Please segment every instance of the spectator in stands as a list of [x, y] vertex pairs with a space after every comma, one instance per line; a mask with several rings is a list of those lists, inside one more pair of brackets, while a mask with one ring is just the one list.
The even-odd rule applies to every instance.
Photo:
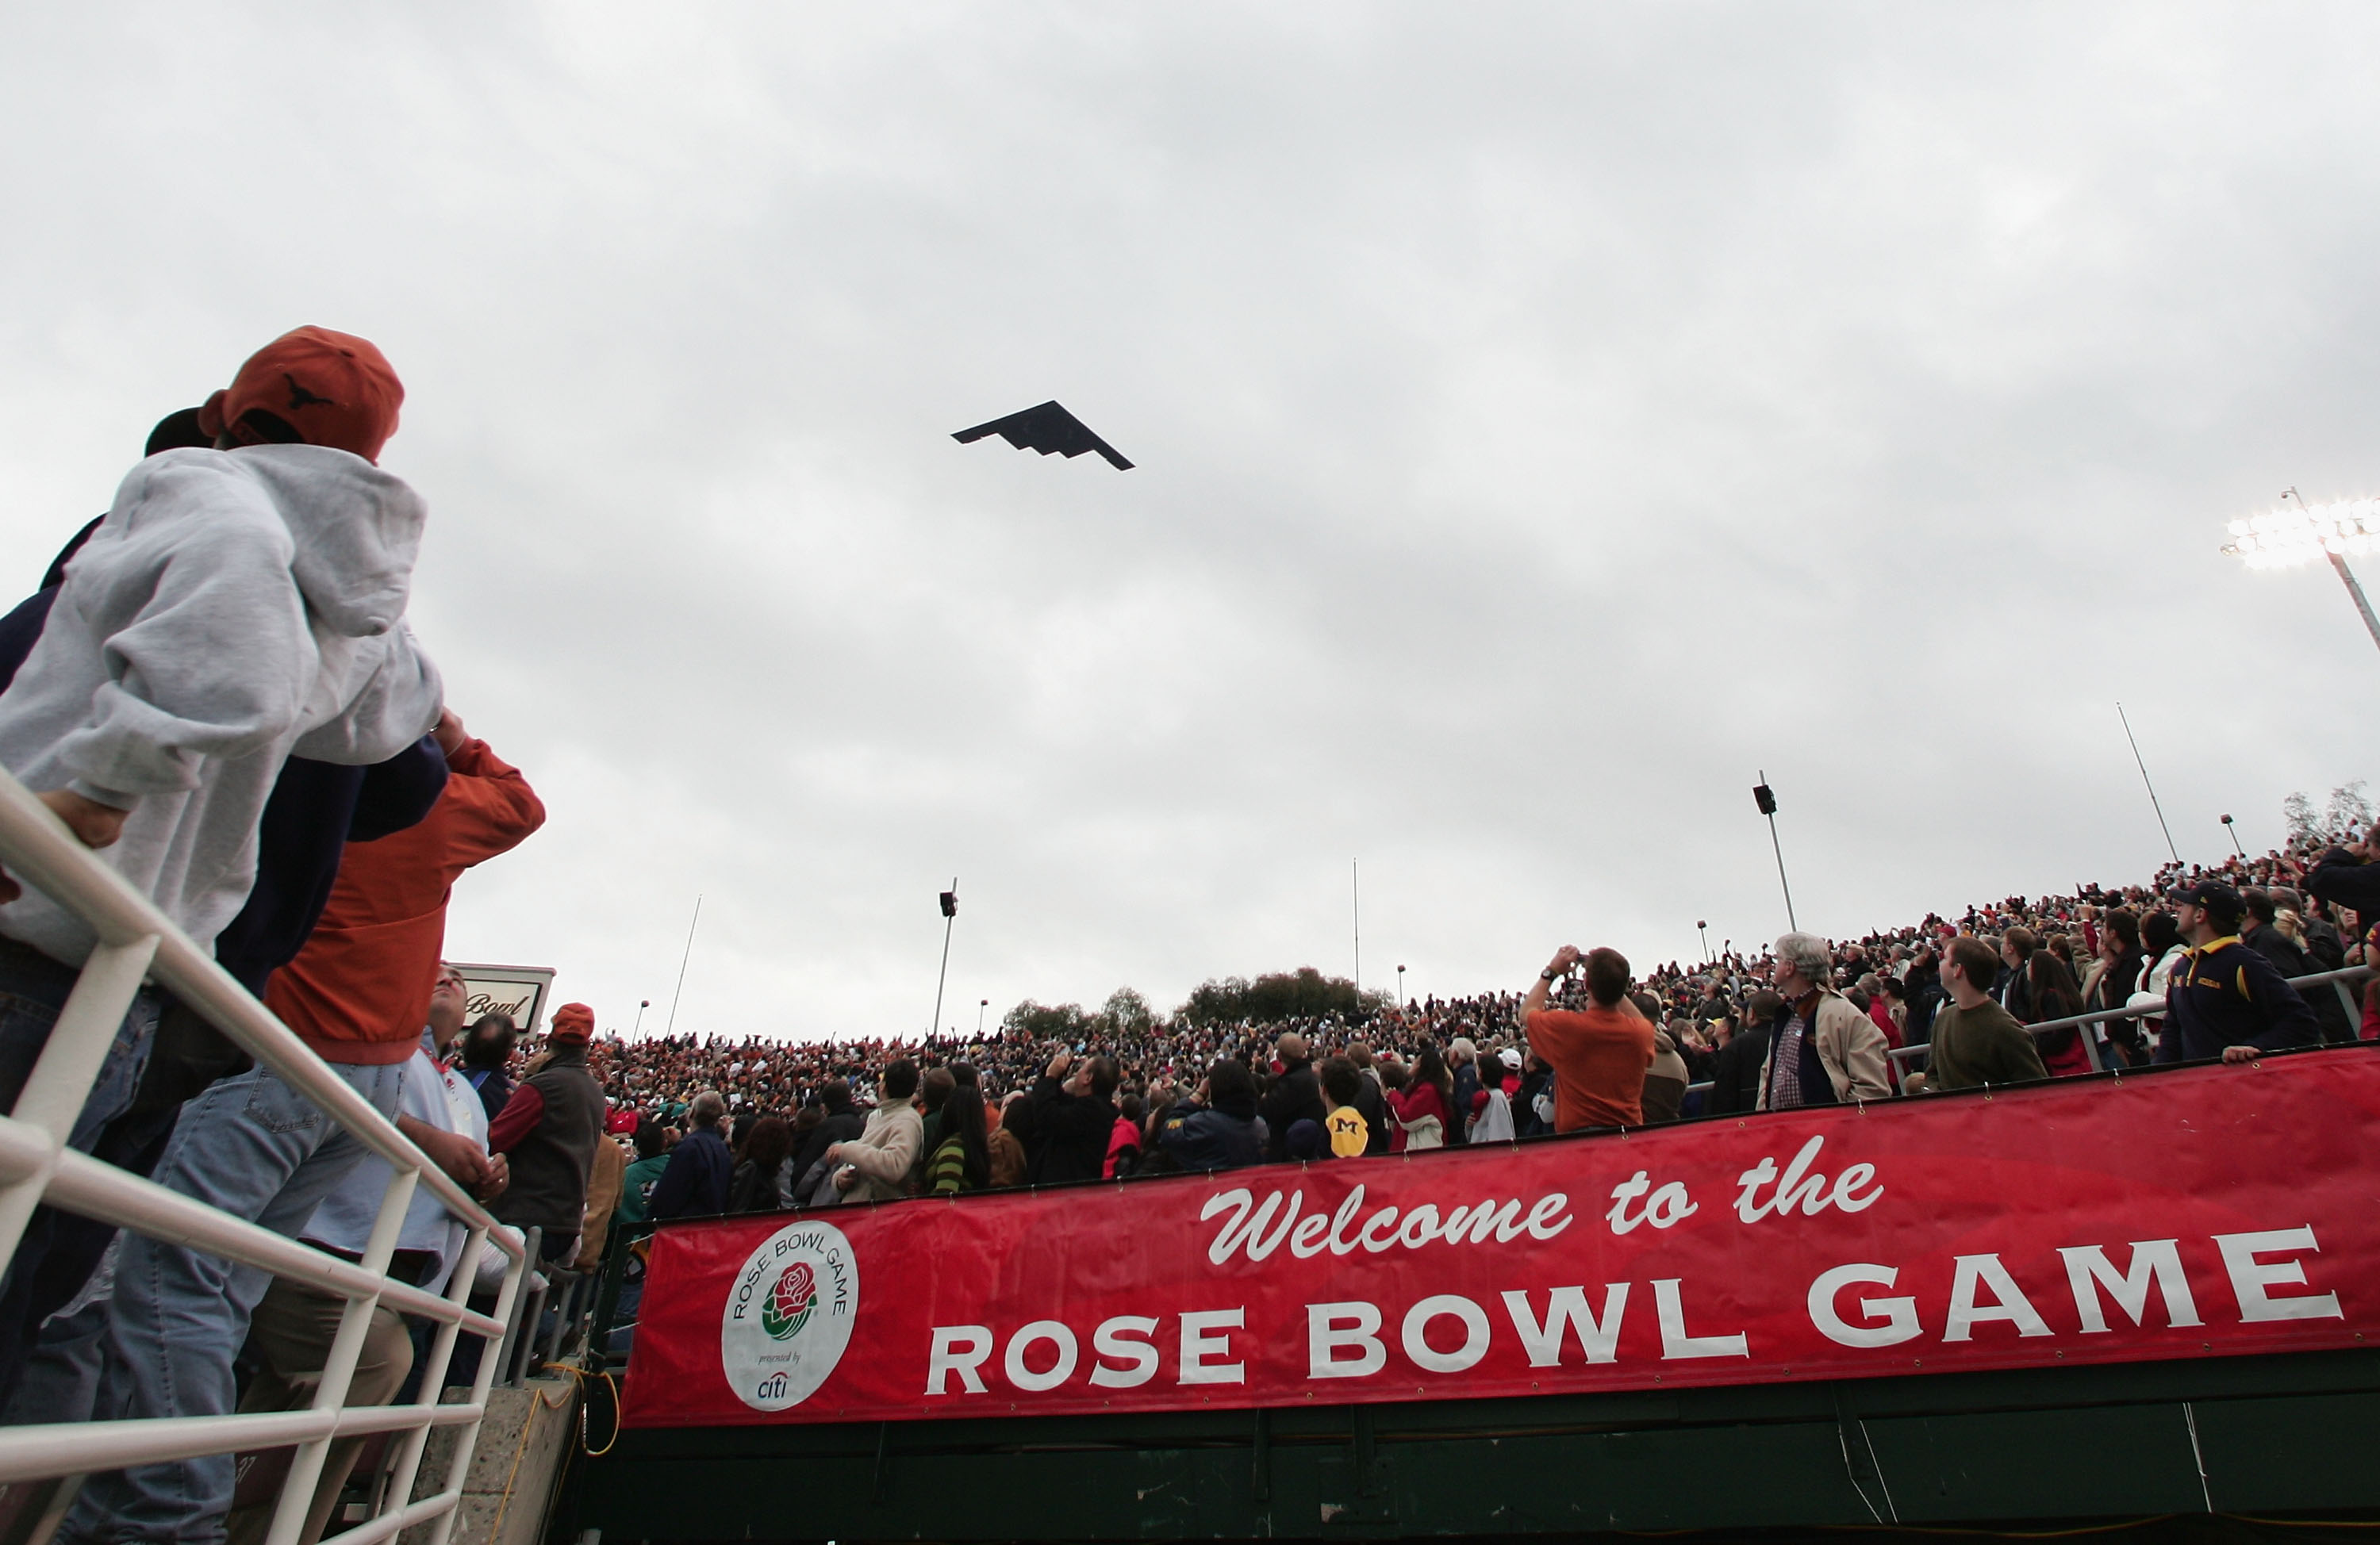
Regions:
[[490, 1127], [489, 1148], [511, 1160], [512, 1183], [492, 1212], [502, 1223], [542, 1229], [541, 1258], [565, 1263], [573, 1261], [584, 1216], [596, 1145], [601, 1141], [605, 1110], [601, 1092], [587, 1068], [588, 1044], [594, 1023], [593, 1010], [582, 1003], [562, 1005], [552, 1016], [545, 1051]]
[[[414, 492], [370, 465], [394, 427], [401, 389], [379, 351], [361, 340], [310, 328], [275, 341], [200, 411], [222, 451], [176, 450], [140, 463], [68, 571], [34, 645], [0, 704], [0, 758], [78, 837], [207, 950], [249, 899], [267, 800], [290, 754], [361, 767], [398, 755], [435, 722], [442, 687], [403, 621], [424, 510]], [[193, 1417], [226, 1411], [234, 1392], [229, 1360], [267, 1284], [264, 1274], [135, 1236], [123, 1248], [145, 1281], [115, 1296], [100, 1416]], [[249, 1080], [270, 1130], [255, 1144], [195, 1144], [237, 1167], [207, 1200], [284, 1234], [297, 1228], [362, 1152], [275, 1077]], [[71, 912], [0, 879], [0, 1104], [13, 1104], [96, 936]], [[66, 1539], [214, 1527], [231, 1496], [231, 1460], [224, 1456], [94, 1476], [64, 1526]], [[160, 996], [150, 988], [136, 996], [67, 1141], [86, 1152], [131, 1104], [158, 1019]], [[383, 1114], [395, 1110], [400, 1078], [384, 1064], [341, 1074]], [[156, 1325], [159, 1302], [187, 1298], [201, 1306], [169, 1342]], [[159, 1162], [162, 1175], [195, 1146], [177, 1132]], [[304, 1185], [285, 1196], [283, 1181], [320, 1150]], [[237, 1123], [245, 1102], [216, 1101], [211, 1113]], [[308, 406], [291, 406], [293, 385], [305, 388]], [[189, 1271], [208, 1279], [185, 1296]]]
[[951, 1068], [938, 1065], [924, 1068], [920, 1077], [918, 1098], [921, 1116], [921, 1131], [918, 1155], [909, 1179], [909, 1189], [914, 1194], [927, 1189], [926, 1168], [941, 1140], [942, 1114], [958, 1080]]
[[1933, 1018], [1946, 998], [1938, 978], [1939, 956], [1934, 948], [1922, 948], [1916, 952], [1904, 983], [1907, 1015], [1903, 1027], [1904, 1045], [1924, 1045], [1929, 1041]]
[[726, 1212], [733, 1213], [770, 1213], [781, 1210], [784, 1203], [779, 1186], [781, 1173], [792, 1154], [792, 1128], [780, 1117], [771, 1115], [759, 1117], [744, 1139], [732, 1177]]
[[1885, 1071], [1885, 1040], [1876, 1027], [1831, 987], [1831, 956], [1825, 939], [1803, 932], [1782, 935], [1774, 946], [1773, 984], [1783, 1004], [1772, 1024], [1768, 1058], [1762, 1070], [1758, 1109], [1766, 1110], [1890, 1097]]
[[1358, 1041], [1348, 1044], [1344, 1055], [1364, 1078], [1356, 1095], [1356, 1108], [1366, 1123], [1368, 1154], [1387, 1153], [1390, 1147], [1390, 1119], [1372, 1050], [1365, 1043]]
[[[2284, 906], [2281, 898], [2296, 903], [2295, 893], [2253, 887], [2241, 891], [2244, 912], [2240, 941], [2265, 957], [2283, 979], [2293, 981], [2325, 969], [2316, 963], [2301, 940], [2305, 923], [2294, 905]], [[2353, 1031], [2334, 991], [2325, 985], [2300, 993], [2317, 1018], [2323, 1041], [2336, 1044], [2353, 1039]]]
[[[1022, 1142], [1013, 1129], [1012, 1122], [1004, 1117], [999, 1127], [988, 1134], [987, 1148], [990, 1188], [1006, 1189], [1025, 1185], [1029, 1175], [1029, 1162]], [[1006, 1098], [1003, 1110], [1012, 1115], [1024, 1109], [1029, 1098], [1025, 1091], [1013, 1091]]]
[[1705, 1107], [1709, 1114], [1746, 1113], [1758, 1109], [1762, 1073], [1767, 1061], [1771, 1026], [1783, 1008], [1783, 999], [1774, 992], [1764, 988], [1749, 997], [1741, 1027], [1733, 1031], [1714, 1055], [1711, 1077], [1714, 1085]]
[[726, 1211], [734, 1168], [732, 1157], [720, 1129], [726, 1114], [725, 1101], [715, 1089], [698, 1092], [687, 1110], [691, 1128], [670, 1152], [667, 1163], [648, 1201], [652, 1220], [662, 1222], [683, 1217], [717, 1215]]
[[840, 1199], [832, 1183], [832, 1167], [826, 1160], [827, 1152], [837, 1143], [858, 1139], [865, 1128], [865, 1118], [856, 1109], [849, 1083], [839, 1078], [827, 1080], [819, 1089], [819, 1104], [825, 1113], [808, 1137], [789, 1165], [790, 1204], [802, 1206], [830, 1203]]
[[914, 1101], [919, 1079], [916, 1065], [905, 1057], [887, 1065], [880, 1082], [880, 1100], [856, 1140], [832, 1144], [825, 1153], [826, 1163], [834, 1167], [834, 1184], [846, 1202], [898, 1200], [904, 1193], [904, 1185], [919, 1153], [923, 1121]]
[[[2074, 1017], [2082, 1012], [2081, 989], [2059, 948], [2067, 943], [2063, 935], [2056, 935], [2028, 954], [2021, 969], [2025, 979], [2023, 997], [2028, 1008], [2027, 1025]], [[2071, 1027], [2035, 1038], [2042, 1058], [2053, 1076], [2073, 1076], [2092, 1071], [2091, 1055], [2078, 1028]]]
[[[2099, 918], [2097, 956], [2082, 985], [2085, 1013], [2123, 1007], [2129, 1000], [2146, 964], [2137, 915], [2127, 908], [2111, 908]], [[2104, 1021], [2100, 1031], [2122, 1066], [2137, 1066], [2147, 1058], [2139, 1023], [2127, 1018]]]
[[1339, 1158], [1363, 1157], [1368, 1146], [1368, 1129], [1355, 1103], [1360, 1087], [1366, 1081], [1351, 1060], [1343, 1056], [1326, 1057], [1318, 1071], [1318, 1080], [1328, 1104], [1324, 1133], [1330, 1155]]
[[489, 1120], [492, 1121], [508, 1101], [514, 1086], [508, 1068], [517, 1040], [517, 1028], [509, 1015], [492, 1011], [472, 1024], [466, 1037], [462, 1056], [465, 1076], [481, 1100]]
[[1447, 1060], [1449, 1072], [1453, 1083], [1450, 1103], [1451, 1114], [1446, 1141], [1449, 1145], [1462, 1145], [1469, 1141], [1470, 1129], [1483, 1099], [1476, 1044], [1469, 1036], [1458, 1035], [1448, 1044]]
[[1104, 1056], [1076, 1059], [1063, 1049], [1053, 1057], [1035, 1085], [1029, 1103], [1032, 1122], [1025, 1136], [1029, 1178], [1037, 1185], [1100, 1177], [1117, 1111], [1111, 1098], [1119, 1081], [1116, 1063]]
[[[1594, 1127], [1631, 1127], [1644, 1125], [1643, 1089], [1655, 1052], [1655, 1029], [1626, 994], [1632, 979], [1630, 962], [1616, 950], [1601, 947], [1584, 955], [1573, 946], [1561, 946], [1521, 1003], [1521, 1020], [1531, 1045], [1555, 1069], [1556, 1130], [1565, 1132]], [[1583, 961], [1589, 1005], [1575, 1010], [1548, 1008], [1552, 984]]]
[[1119, 1115], [1111, 1129], [1102, 1171], [1103, 1177], [1111, 1178], [1136, 1174], [1140, 1166], [1142, 1141], [1142, 1122], [1146, 1110], [1137, 1095], [1124, 1094], [1117, 1102]]
[[1445, 1147], [1453, 1124], [1451, 1075], [1435, 1044], [1426, 1044], [1418, 1055], [1403, 1089], [1387, 1091], [1386, 1099], [1399, 1129], [1392, 1135], [1391, 1152], [1417, 1152]]
[[1961, 935], [1947, 944], [1938, 974], [1950, 1000], [1936, 1014], [1926, 1072], [1910, 1075], [1908, 1090], [1943, 1092], [1987, 1084], [2002, 1084], [2046, 1079], [2049, 1075], [2032, 1036], [2007, 1009], [1992, 999], [1983, 984], [1994, 979], [2002, 962], [1981, 939]]
[[2367, 922], [2380, 916], [2380, 827], [2375, 827], [2361, 839], [2330, 847], [2303, 876], [2303, 888], [2312, 895], [2332, 904], [2350, 908]]
[[650, 1196], [669, 1161], [668, 1130], [650, 1117], [640, 1118], [633, 1137], [637, 1158], [625, 1168], [621, 1198], [615, 1215], [616, 1224], [640, 1224], [650, 1219]]
[[2241, 942], [2236, 932], [2245, 906], [2238, 891], [2219, 881], [2201, 881], [2175, 897], [2176, 923], [2190, 947], [2168, 977], [2167, 1022], [2155, 1056], [2159, 1065], [2220, 1056], [2226, 1063], [2250, 1062], [2262, 1052], [2318, 1044], [2321, 1032], [2313, 1011], [2263, 955]]
[[1328, 1117], [1318, 1077], [1310, 1063], [1306, 1039], [1293, 1031], [1279, 1037], [1274, 1047], [1280, 1067], [1271, 1088], [1260, 1098], [1258, 1113], [1270, 1137], [1269, 1158], [1279, 1163], [1290, 1157], [1287, 1143], [1288, 1129], [1299, 1120], [1313, 1120], [1318, 1128]]
[[941, 1135], [928, 1161], [927, 1188], [929, 1195], [947, 1196], [985, 1189], [990, 1182], [990, 1141], [986, 1128], [985, 1106], [978, 1086], [972, 1080], [954, 1084], [942, 1107]]
[[[506, 1177], [504, 1162], [486, 1155], [486, 1115], [475, 1093], [443, 1061], [462, 1030], [464, 996], [460, 975], [442, 967], [413, 1061], [407, 1062], [398, 1125], [428, 1154], [458, 1143], [474, 1149], [490, 1172], [478, 1195], [483, 1202], [501, 1193]], [[251, 1317], [250, 1343], [262, 1365], [237, 1407], [244, 1412], [279, 1411], [310, 1406], [347, 1300], [288, 1280], [275, 1279]], [[350, 1261], [363, 1258], [392, 1173], [388, 1161], [368, 1153], [322, 1201], [298, 1237]], [[436, 1293], [460, 1265], [468, 1230], [427, 1187], [418, 1187], [408, 1203], [390, 1274]], [[407, 1323], [393, 1309], [375, 1308], [344, 1403], [348, 1408], [384, 1406], [406, 1381], [415, 1356]], [[299, 1542], [308, 1545], [320, 1539], [332, 1509], [368, 1439], [359, 1436], [335, 1440], [326, 1454]], [[271, 1502], [230, 1515], [230, 1539], [261, 1540], [273, 1512]]]
[[[1690, 1068], [1681, 1050], [1680, 1041], [1669, 1027], [1656, 1025], [1654, 1032], [1654, 1056], [1646, 1073], [1641, 1101], [1645, 1124], [1658, 1124], [1678, 1120], [1682, 1111], [1691, 1077]], [[1679, 1032], [1682, 1032], [1683, 1020], [1678, 1020]]]
[[1245, 1064], [1232, 1058], [1215, 1062], [1190, 1098], [1169, 1106], [1157, 1129], [1157, 1145], [1184, 1170], [1200, 1172], [1230, 1169], [1265, 1163], [1269, 1144], [1265, 1128], [1257, 1113], [1258, 1104], [1253, 1077]]

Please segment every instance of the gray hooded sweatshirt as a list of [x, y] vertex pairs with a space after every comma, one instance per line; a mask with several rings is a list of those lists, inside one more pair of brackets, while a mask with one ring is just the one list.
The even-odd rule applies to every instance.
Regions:
[[[426, 507], [407, 485], [347, 452], [290, 443], [220, 452], [176, 449], [144, 460], [124, 479], [109, 514], [73, 561], [38, 643], [0, 701], [0, 763], [35, 792], [64, 788], [129, 813], [119, 841], [97, 853], [204, 948], [241, 908], [253, 883], [260, 816], [285, 760], [293, 753], [333, 764], [369, 765], [390, 758], [433, 727], [443, 704], [442, 682], [403, 622]], [[96, 937], [79, 920], [29, 887], [20, 899], [0, 907], [0, 933], [79, 966]]]

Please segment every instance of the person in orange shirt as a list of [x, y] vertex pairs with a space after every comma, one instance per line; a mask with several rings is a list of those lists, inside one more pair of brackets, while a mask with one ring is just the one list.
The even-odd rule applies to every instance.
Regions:
[[[1555, 1130], [1564, 1132], [1593, 1127], [1633, 1127], [1644, 1125], [1642, 1099], [1645, 1076], [1655, 1053], [1654, 1027], [1626, 996], [1632, 976], [1629, 961], [1616, 950], [1601, 947], [1585, 954], [1566, 944], [1556, 954], [1524, 998], [1520, 1015], [1532, 1051], [1555, 1070]], [[1590, 1006], [1583, 1011], [1548, 1008], [1550, 984], [1584, 960]]]
[[542, 826], [546, 809], [520, 773], [468, 731], [451, 708], [443, 714], [434, 732], [451, 772], [443, 792], [426, 818], [408, 830], [347, 847], [328, 902], [304, 949], [268, 984], [265, 1004], [327, 1061], [347, 1065], [402, 1061], [418, 1041], [443, 948], [445, 916], [453, 886], [466, 871], [516, 846]]

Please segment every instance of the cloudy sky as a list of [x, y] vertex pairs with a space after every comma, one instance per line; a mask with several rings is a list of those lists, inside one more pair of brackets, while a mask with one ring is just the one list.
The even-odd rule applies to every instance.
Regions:
[[[404, 427], [384, 459], [433, 509], [414, 614], [468, 724], [527, 771], [552, 808], [547, 829], [457, 889], [450, 954], [549, 966], [611, 1026], [665, 1018], [695, 897], [705, 898], [678, 1028], [797, 1035], [922, 1031], [942, 935], [934, 893], [961, 876], [946, 1023], [1134, 984], [1165, 1006], [1207, 975], [1352, 965], [1350, 862], [1361, 862], [1364, 981], [1445, 993], [1524, 984], [1557, 943], [1614, 943], [1643, 963], [1782, 929], [1774, 863], [1748, 787], [1769, 774], [1802, 923], [1841, 935], [1996, 896], [2145, 877], [2166, 851], [2116, 715], [2126, 705], [2184, 858], [2277, 841], [2281, 798], [2373, 774], [2374, 646], [2327, 573], [2249, 574], [2216, 553], [2226, 523], [2294, 484], [2316, 500], [2379, 490], [2380, 14], [2364, 6], [1085, 6], [455, 4], [18, 7], [0, 53], [0, 570], [29, 590], [58, 541], [106, 501], [153, 419], [224, 383], [249, 351], [299, 322], [371, 336], [407, 381]], [[1132, 472], [950, 441], [950, 431], [1056, 396], [1140, 465]]]

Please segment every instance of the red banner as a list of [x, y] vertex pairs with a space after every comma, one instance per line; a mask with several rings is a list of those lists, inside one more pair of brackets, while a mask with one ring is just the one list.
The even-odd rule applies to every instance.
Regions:
[[2243, 1066], [1716, 1121], [1583, 1138], [974, 1198], [835, 1208], [670, 1226], [656, 1237], [625, 1396], [627, 1425], [650, 1427], [1275, 1406], [1735, 1383], [2332, 1348], [2380, 1338], [2380, 1179], [2367, 1151], [2380, 1109], [2380, 1058], [2343, 1049]]

